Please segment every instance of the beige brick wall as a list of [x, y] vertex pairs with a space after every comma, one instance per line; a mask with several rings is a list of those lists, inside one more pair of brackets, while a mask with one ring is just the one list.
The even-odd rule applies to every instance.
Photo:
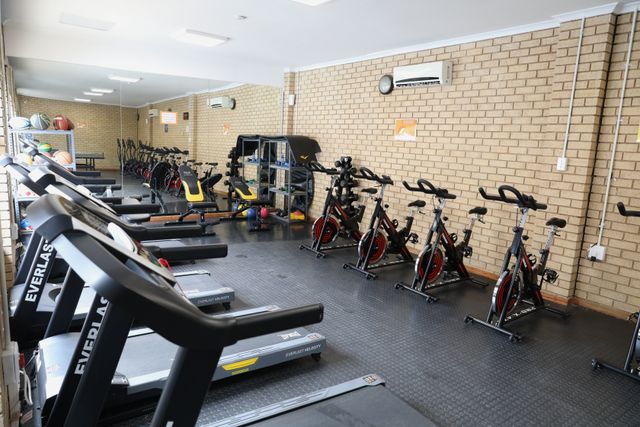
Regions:
[[[619, 140], [606, 219], [605, 230], [602, 243], [607, 249], [606, 263], [593, 263], [581, 257], [575, 296], [626, 311], [637, 311], [640, 304], [640, 248], [638, 244], [640, 232], [640, 221], [636, 218], [625, 219], [617, 211], [615, 204], [620, 201], [635, 209], [640, 209], [640, 147], [636, 140], [640, 117], [640, 37], [636, 30], [621, 124]], [[617, 32], [614, 40], [609, 77], [599, 137], [599, 145], [596, 157], [592, 191], [586, 221], [584, 249], [597, 242], [598, 233], [616, 121], [631, 26], [631, 14], [618, 16]]]
[[[207, 162], [219, 162], [219, 171], [224, 172], [229, 150], [236, 142], [237, 136], [241, 134], [282, 134], [281, 88], [248, 84], [231, 89], [205, 94], [197, 94], [147, 106], [138, 110], [141, 118], [138, 129], [139, 137], [143, 143], [148, 142], [155, 146], [175, 146], [190, 150], [190, 157]], [[167, 134], [158, 118], [152, 118], [147, 124], [144, 119], [151, 108], [166, 110], [170, 108], [178, 114], [178, 125], [170, 125]], [[229, 96], [236, 99], [236, 106], [235, 110], [225, 109], [211, 109], [206, 105], [208, 97]], [[190, 111], [189, 121], [182, 121], [182, 112]], [[230, 127], [228, 134], [224, 134], [223, 127], [227, 123]], [[221, 182], [218, 188], [224, 187]]]
[[[638, 123], [640, 87], [638, 68], [640, 42], [635, 46], [614, 181], [605, 238], [608, 254], [607, 263], [593, 264], [585, 260], [585, 249], [594, 242], [603, 195], [631, 14], [617, 17], [610, 14], [586, 19], [568, 148], [569, 170], [557, 173], [555, 166], [562, 149], [581, 21], [564, 22], [557, 28], [305, 71], [284, 76], [285, 92], [297, 94], [295, 112], [285, 112], [286, 122], [293, 121], [292, 132], [317, 138], [323, 150], [319, 160], [329, 164], [340, 155], [351, 155], [356, 163], [393, 177], [397, 183], [387, 193], [390, 215], [401, 218], [407, 213], [406, 204], [415, 197], [402, 188], [401, 181], [424, 177], [460, 196], [448, 204], [449, 230], [461, 231], [467, 220], [466, 210], [478, 204], [489, 207], [486, 225], [478, 225], [473, 240], [475, 254], [468, 264], [489, 272], [497, 273], [515, 221], [513, 208], [480, 199], [477, 186], [493, 189], [504, 183], [512, 184], [550, 204], [548, 211], [531, 213], [528, 229], [530, 251], [535, 254], [545, 241], [545, 221], [554, 215], [567, 219], [568, 225], [556, 241], [550, 266], [562, 272], [560, 282], [545, 289], [567, 299], [574, 297], [611, 308], [632, 311], [640, 304], [640, 283], [632, 279], [640, 267], [637, 239], [640, 221], [627, 221], [612, 213], [617, 199], [640, 207], [640, 192], [637, 169], [640, 156], [635, 140]], [[385, 97], [377, 91], [377, 80], [396, 66], [449, 59], [453, 64], [453, 83], [448, 86], [401, 89]], [[395, 118], [418, 118], [418, 141], [401, 143], [392, 139]], [[431, 217], [417, 217], [416, 231], [424, 237]], [[320, 215], [322, 200], [316, 198], [310, 215]], [[591, 195], [592, 174], [596, 174]], [[319, 177], [320, 187], [327, 177]]]
[[[137, 110], [133, 108], [122, 108], [115, 106], [62, 101], [31, 97], [19, 96], [18, 100], [19, 104], [18, 108], [21, 115], [28, 117], [37, 112], [44, 112], [52, 118], [58, 114], [62, 114], [69, 118], [75, 125], [75, 140], [77, 152], [96, 152], [105, 154], [105, 160], [96, 161], [97, 169], [119, 169], [117, 154], [116, 139], [120, 138], [136, 140], [138, 128], [137, 119]], [[52, 138], [51, 141], [62, 148], [63, 139]]]
[[[513, 208], [481, 200], [477, 191], [479, 185], [492, 189], [505, 182], [540, 196], [544, 188], [534, 179], [544, 147], [543, 129], [552, 88], [558, 29], [543, 31], [411, 53], [302, 72], [297, 75], [297, 103], [294, 123], [295, 133], [304, 134], [317, 139], [322, 147], [321, 161], [328, 164], [341, 155], [351, 155], [357, 165], [366, 166], [378, 173], [390, 175], [397, 183], [386, 192], [390, 215], [401, 219], [408, 211], [405, 205], [416, 197], [402, 188], [401, 180], [413, 181], [421, 177], [447, 188], [458, 196], [458, 200], [448, 202], [449, 230], [460, 232], [468, 220], [466, 211], [476, 205], [486, 205], [489, 209], [486, 226], [478, 224], [473, 240], [475, 254], [469, 264], [487, 271], [497, 272], [515, 220]], [[394, 66], [448, 60], [453, 62], [453, 81], [452, 85], [397, 90], [385, 97], [377, 91], [378, 78], [392, 71]], [[402, 142], [392, 140], [395, 118], [416, 118], [418, 122], [418, 141]], [[541, 224], [550, 215], [543, 213], [532, 213], [529, 228], [531, 247], [539, 246], [544, 239]], [[425, 236], [432, 217], [428, 214], [415, 219], [416, 232]], [[316, 198], [312, 208], [312, 216], [320, 215], [322, 198]], [[549, 172], [551, 166], [542, 165]]]

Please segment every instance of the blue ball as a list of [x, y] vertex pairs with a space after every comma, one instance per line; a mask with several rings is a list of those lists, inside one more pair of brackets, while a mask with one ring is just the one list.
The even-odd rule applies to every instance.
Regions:
[[247, 211], [247, 218], [251, 220], [255, 220], [257, 216], [257, 214], [256, 209], [252, 208], [249, 208]]

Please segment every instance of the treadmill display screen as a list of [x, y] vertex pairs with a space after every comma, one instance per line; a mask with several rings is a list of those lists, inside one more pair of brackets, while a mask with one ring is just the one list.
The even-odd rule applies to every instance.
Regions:
[[[87, 210], [61, 197], [60, 202], [70, 215], [74, 218], [88, 225], [97, 231], [110, 239], [114, 240], [109, 230], [109, 222], [106, 221]], [[166, 268], [168, 266], [161, 262], [139, 242], [129, 237], [129, 238], [136, 248], [135, 253], [136, 253], [147, 261], [162, 268]]]

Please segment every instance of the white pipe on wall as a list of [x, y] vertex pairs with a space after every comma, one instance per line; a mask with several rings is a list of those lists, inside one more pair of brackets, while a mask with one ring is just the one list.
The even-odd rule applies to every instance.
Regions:
[[605, 194], [601, 216], [597, 246], [601, 245], [604, 230], [608, 204], [612, 181], [613, 167], [619, 139], [619, 135], [622, 118], [622, 113], [625, 96], [630, 63], [637, 19], [638, 10], [636, 9], [633, 14], [631, 31], [629, 36], [629, 40], [625, 66], [623, 81], [622, 85], [614, 135], [614, 139], [609, 163], [609, 167]]
[[567, 151], [572, 117], [573, 108], [575, 96], [578, 73], [584, 32], [586, 18], [583, 17], [581, 21], [581, 25], [576, 56], [575, 67], [573, 75], [573, 79], [570, 100], [568, 113], [567, 118], [567, 123], [565, 131], [563, 149], [562, 154], [562, 158], [566, 158]]

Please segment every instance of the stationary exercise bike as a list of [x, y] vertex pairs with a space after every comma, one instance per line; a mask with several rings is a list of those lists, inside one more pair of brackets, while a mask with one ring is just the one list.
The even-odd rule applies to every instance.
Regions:
[[524, 234], [526, 222], [530, 210], [546, 210], [548, 205], [537, 202], [533, 196], [523, 194], [513, 187], [508, 185], [503, 185], [498, 188], [498, 195], [489, 195], [482, 187], [478, 190], [484, 199], [517, 205], [520, 216], [519, 223], [513, 229], [514, 235], [512, 243], [506, 253], [500, 272], [499, 278], [495, 286], [489, 311], [486, 321], [467, 315], [464, 323], [477, 323], [507, 335], [510, 342], [520, 341], [522, 336], [505, 328], [506, 324], [540, 310], [545, 310], [566, 318], [567, 313], [549, 306], [545, 301], [541, 292], [543, 282], [554, 283], [558, 280], [558, 272], [546, 267], [554, 237], [560, 234], [556, 232], [566, 226], [566, 220], [554, 217], [545, 223], [549, 228], [546, 244], [540, 251], [540, 260], [538, 264], [535, 255], [527, 253], [525, 245], [528, 236]]
[[[380, 191], [379, 196], [377, 188], [365, 188], [360, 191], [369, 194], [371, 198], [375, 200], [375, 207], [367, 230], [362, 236], [357, 246], [358, 256], [357, 264], [349, 263], [344, 264], [342, 268], [356, 271], [364, 275], [367, 280], [373, 280], [378, 276], [369, 270], [412, 262], [414, 258], [406, 246], [408, 242], [417, 243], [419, 236], [411, 231], [414, 218], [414, 211], [426, 206], [426, 202], [419, 200], [409, 203], [410, 212], [406, 219], [405, 226], [398, 230], [399, 222], [395, 219], [391, 220], [386, 213], [387, 204], [383, 204], [384, 192], [386, 185], [393, 185], [393, 181], [388, 175], [379, 176], [363, 166], [356, 178], [372, 181], [380, 184]], [[389, 254], [396, 254], [397, 260], [381, 262]]]
[[[314, 172], [324, 173], [331, 176], [331, 185], [327, 189], [327, 195], [322, 213], [313, 223], [312, 232], [313, 239], [310, 245], [301, 244], [299, 248], [315, 253], [317, 258], [326, 257], [325, 251], [352, 247], [356, 247], [362, 235], [359, 229], [359, 224], [362, 219], [365, 210], [364, 206], [353, 206], [352, 204], [357, 198], [351, 189], [358, 184], [352, 177], [357, 170], [351, 166], [351, 157], [344, 157], [335, 162], [336, 168], [327, 169], [318, 162], [310, 162], [307, 167]], [[339, 237], [351, 239], [353, 243], [334, 245], [330, 245]]]
[[[457, 244], [458, 237], [455, 233], [451, 234], [447, 231], [445, 223], [449, 218], [441, 216], [447, 200], [452, 200], [457, 197], [453, 194], [449, 193], [447, 189], [436, 187], [430, 182], [424, 179], [419, 179], [416, 186], [410, 186], [406, 181], [402, 181], [406, 189], [413, 192], [421, 192], [432, 195], [438, 202], [434, 210], [434, 217], [432, 225], [427, 235], [424, 246], [415, 263], [415, 274], [412, 284], [401, 282], [396, 283], [395, 289], [405, 289], [426, 298], [427, 302], [435, 302], [439, 299], [429, 292], [434, 289], [462, 282], [470, 282], [486, 287], [486, 283], [477, 281], [470, 276], [464, 264], [464, 258], [472, 257], [473, 251], [469, 243], [475, 222], [484, 223], [483, 216], [488, 212], [486, 207], [475, 207], [468, 212], [471, 216], [469, 223], [463, 232], [463, 240]], [[444, 280], [439, 279], [444, 272]]]
[[[626, 376], [635, 380], [640, 381], [640, 320], [639, 313], [637, 312], [631, 315], [628, 319], [635, 319], [636, 323], [634, 330], [632, 334], [626, 358], [623, 367], [615, 366], [595, 358], [592, 361], [592, 368], [595, 369], [603, 368], [608, 369]], [[617, 205], [620, 214], [626, 217], [640, 217], [640, 211], [627, 210], [621, 201]]]

